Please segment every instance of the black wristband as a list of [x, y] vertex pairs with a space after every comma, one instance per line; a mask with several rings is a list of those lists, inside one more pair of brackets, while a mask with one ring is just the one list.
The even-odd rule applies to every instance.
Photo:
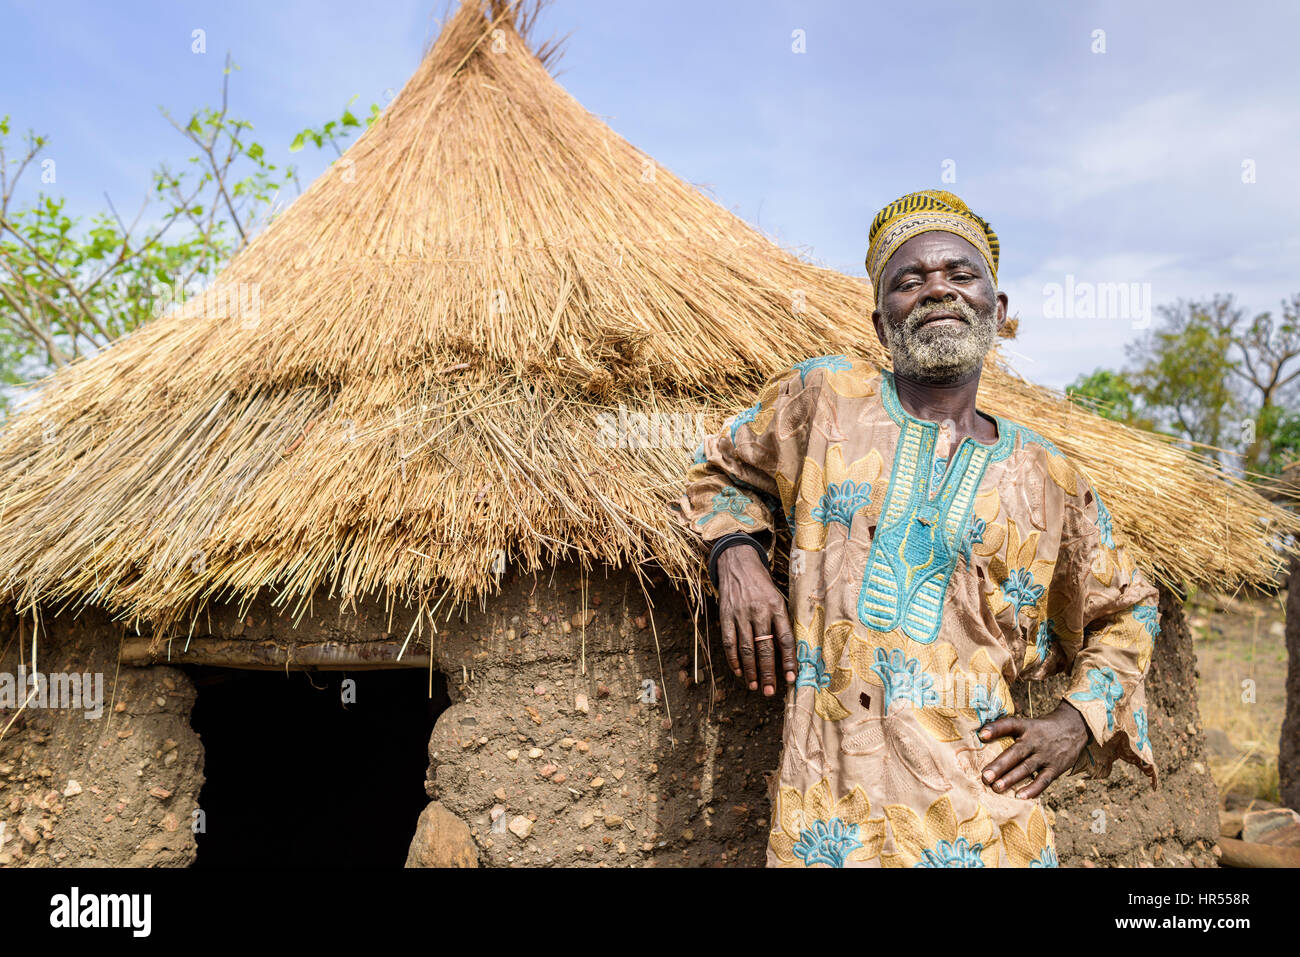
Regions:
[[723, 536], [713, 543], [708, 561], [708, 574], [716, 590], [718, 582], [717, 562], [722, 553], [732, 546], [744, 544], [749, 545], [758, 551], [765, 565], [768, 559], [766, 545], [754, 536], [744, 532], [734, 532]]

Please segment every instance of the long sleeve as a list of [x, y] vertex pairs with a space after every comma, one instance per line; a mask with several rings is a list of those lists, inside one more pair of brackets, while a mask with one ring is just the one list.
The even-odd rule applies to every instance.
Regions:
[[1089, 771], [1092, 777], [1107, 777], [1116, 757], [1138, 766], [1158, 787], [1158, 775], [1149, 739], [1144, 680], [1160, 628], [1157, 590], [1133, 562], [1121, 538], [1115, 537], [1109, 512], [1087, 479], [1079, 472], [1076, 494], [1066, 496], [1062, 545], [1051, 587], [1050, 625], [1052, 638], [1057, 641], [1070, 677], [1064, 699], [1082, 713], [1090, 733], [1089, 743], [1073, 771]]
[[685, 490], [675, 508], [679, 519], [706, 547], [728, 533], [746, 532], [767, 543], [770, 557], [777, 509], [787, 516], [793, 507], [794, 491], [824, 370], [809, 359], [768, 380], [753, 406], [730, 417], [718, 433], [704, 437], [687, 472]]

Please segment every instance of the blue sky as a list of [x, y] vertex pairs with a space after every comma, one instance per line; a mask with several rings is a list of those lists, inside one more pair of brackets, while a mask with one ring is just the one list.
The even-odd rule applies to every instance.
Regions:
[[[1030, 379], [1059, 387], [1098, 366], [1122, 366], [1124, 343], [1139, 335], [1140, 309], [1117, 319], [1054, 315], [1047, 284], [1147, 284], [1154, 304], [1230, 291], [1252, 311], [1277, 310], [1281, 298], [1300, 291], [1300, 63], [1294, 48], [1300, 29], [1300, 3], [1098, 3], [815, 0], [556, 0], [542, 15], [541, 36], [570, 33], [558, 79], [578, 100], [636, 146], [781, 242], [828, 266], [862, 276], [868, 222], [881, 205], [909, 190], [951, 188], [991, 222], [1003, 241], [1000, 283], [1022, 321], [1020, 338], [1007, 346], [1014, 364]], [[232, 83], [232, 112], [254, 122], [257, 137], [276, 161], [300, 163], [304, 183], [326, 166], [328, 156], [287, 152], [293, 133], [336, 115], [351, 97], [383, 103], [412, 73], [447, 7], [444, 0], [356, 2], [79, 2], [3, 0], [0, 114], [50, 136], [60, 191], [77, 213], [99, 212], [106, 191], [124, 216], [138, 208], [157, 162], [184, 158], [186, 144], [158, 113], [161, 105], [179, 117], [217, 101], [225, 51], [241, 66]], [[206, 30], [207, 54], [191, 53], [191, 31]], [[806, 38], [806, 53], [791, 51], [796, 29]], [[1255, 182], [1242, 182], [1246, 161], [1252, 162]]]

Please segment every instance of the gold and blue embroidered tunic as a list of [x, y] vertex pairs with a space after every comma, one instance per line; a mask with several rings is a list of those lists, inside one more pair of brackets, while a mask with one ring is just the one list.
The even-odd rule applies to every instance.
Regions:
[[734, 416], [699, 447], [678, 507], [681, 520], [706, 544], [728, 533], [774, 531], [781, 516], [790, 536], [790, 608], [799, 665], [796, 684], [787, 692], [782, 756], [772, 789], [772, 823], [767, 858], [770, 866], [1057, 866], [1050, 826], [1040, 802], [994, 792], [979, 775], [1012, 740], [983, 743], [976, 736], [981, 725], [1013, 711], [1010, 683], [1066, 671], [1070, 676], [1067, 698], [1085, 717], [1091, 739], [1075, 770], [1105, 777], [1117, 756], [1138, 766], [1156, 783], [1143, 686], [1159, 624], [1156, 590], [1133, 563], [1107, 510], [1086, 476], [1046, 439], [1009, 419], [993, 416], [999, 437], [990, 445], [968, 437], [952, 449], [950, 425], [918, 420], [901, 407], [890, 373], [855, 357], [827, 356], [802, 361], [767, 383], [754, 406]]

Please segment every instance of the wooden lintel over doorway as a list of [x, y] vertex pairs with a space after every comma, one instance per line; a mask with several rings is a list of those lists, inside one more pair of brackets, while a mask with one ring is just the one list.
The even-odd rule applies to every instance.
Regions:
[[266, 640], [249, 640], [206, 636], [174, 640], [153, 651], [149, 637], [126, 637], [121, 649], [121, 664], [132, 666], [145, 666], [157, 664], [184, 665], [199, 665], [262, 670], [352, 670], [406, 668], [430, 668], [429, 650], [408, 647], [398, 660], [403, 644], [395, 641], [329, 642], [281, 644]]

